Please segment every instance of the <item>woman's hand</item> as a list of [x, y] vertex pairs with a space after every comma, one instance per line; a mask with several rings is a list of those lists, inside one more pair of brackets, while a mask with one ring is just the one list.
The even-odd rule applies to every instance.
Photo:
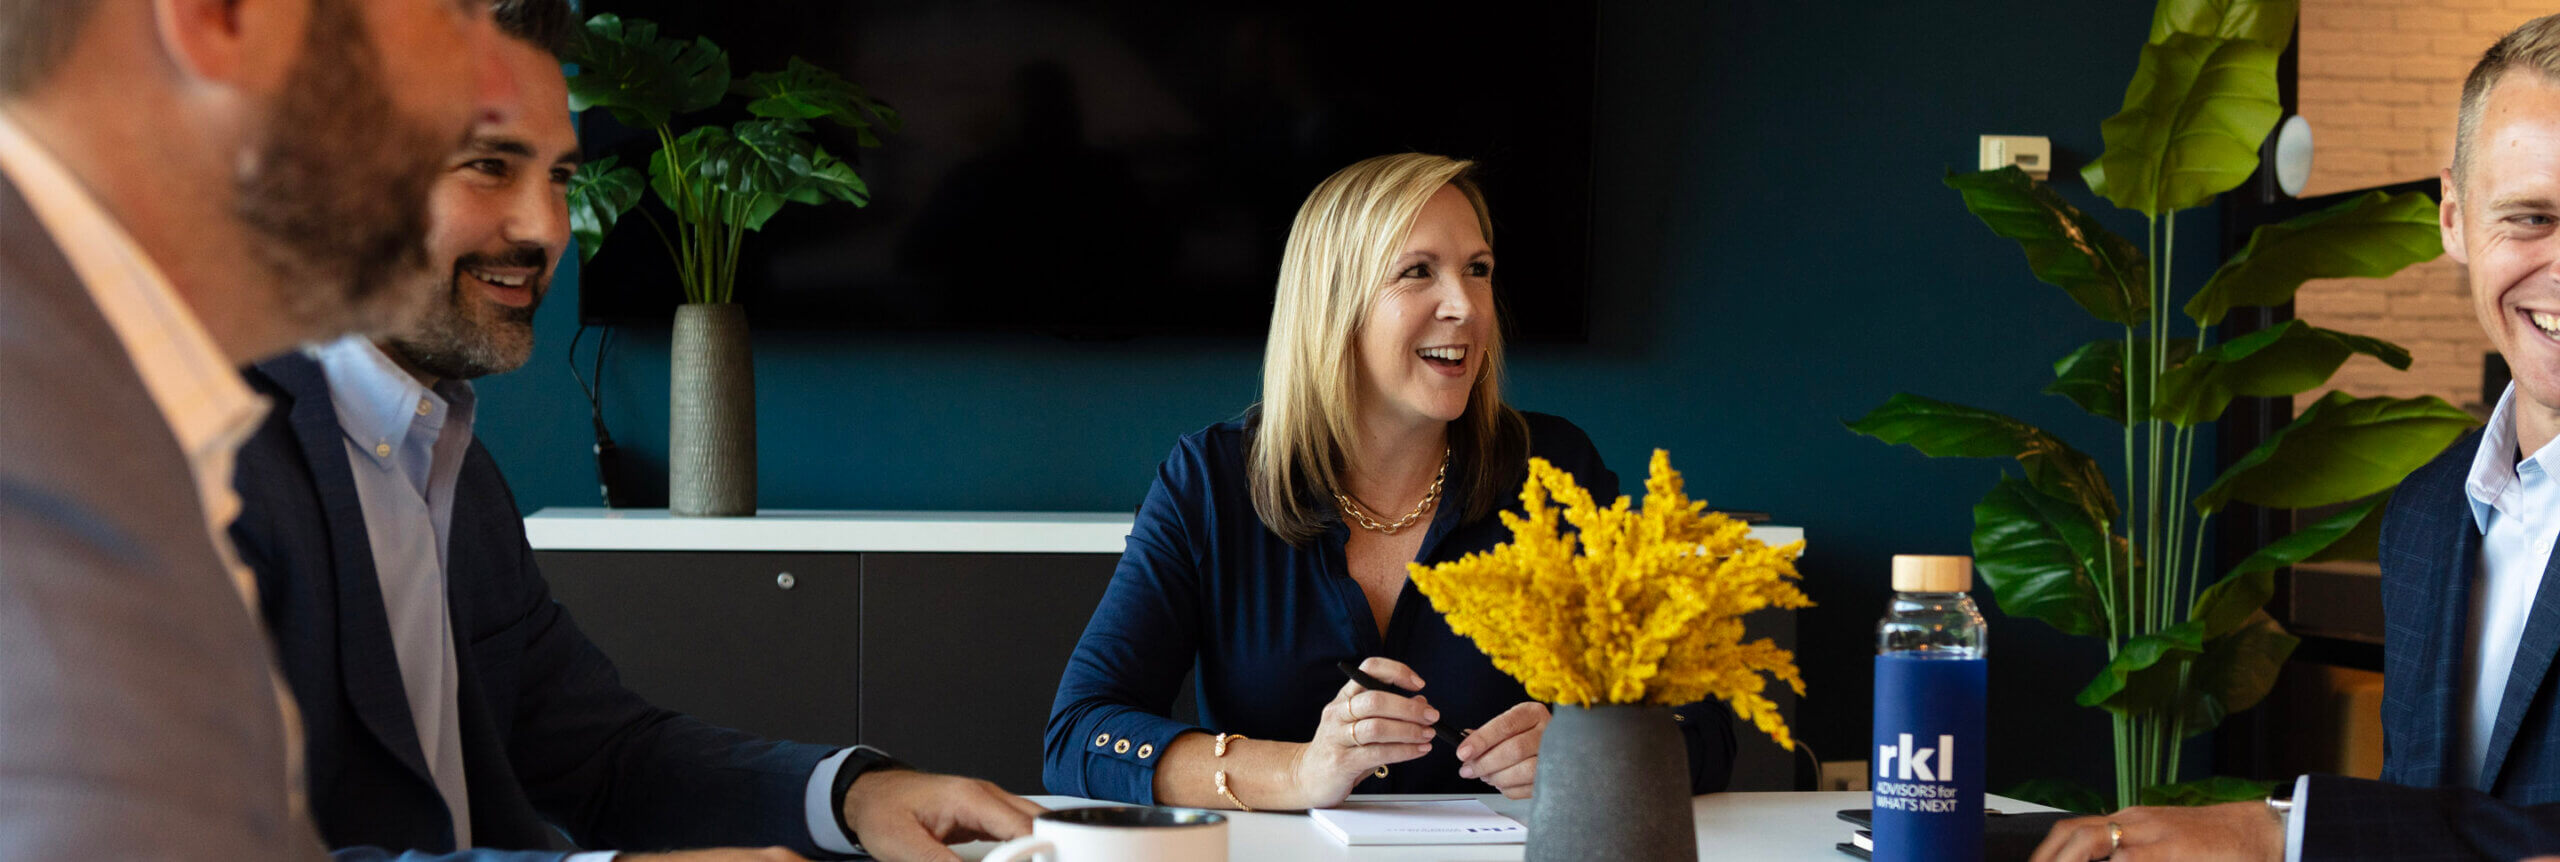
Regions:
[[1544, 729], [1552, 715], [1545, 705], [1534, 702], [1524, 702], [1510, 709], [1471, 733], [1457, 749], [1456, 755], [1462, 764], [1459, 775], [1484, 780], [1509, 799], [1523, 799], [1531, 796], [1536, 774], [1538, 752]]
[[[1402, 697], [1389, 692], [1367, 690], [1356, 683], [1348, 682], [1324, 708], [1313, 739], [1300, 749], [1292, 769], [1301, 808], [1331, 807], [1345, 800], [1354, 786], [1380, 767], [1421, 757], [1430, 750], [1431, 725], [1440, 715], [1422, 696]], [[1374, 656], [1363, 661], [1359, 669], [1381, 681], [1417, 692], [1425, 682], [1405, 664]]]

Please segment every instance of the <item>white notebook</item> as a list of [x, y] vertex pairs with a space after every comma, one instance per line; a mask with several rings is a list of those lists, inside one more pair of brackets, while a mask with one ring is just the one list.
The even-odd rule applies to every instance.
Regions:
[[1350, 801], [1337, 808], [1311, 810], [1310, 817], [1321, 830], [1347, 845], [1524, 844], [1527, 830], [1517, 821], [1497, 813], [1475, 798], [1419, 801]]

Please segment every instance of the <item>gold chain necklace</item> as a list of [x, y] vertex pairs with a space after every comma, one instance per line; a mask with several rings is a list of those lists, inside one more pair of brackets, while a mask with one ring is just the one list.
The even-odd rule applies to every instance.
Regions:
[[1410, 512], [1390, 523], [1383, 523], [1377, 520], [1360, 504], [1345, 494], [1336, 491], [1334, 496], [1342, 513], [1361, 528], [1387, 535], [1393, 535], [1410, 526], [1432, 507], [1441, 494], [1450, 458], [1450, 450], [1444, 448], [1444, 457], [1437, 474], [1423, 498]]

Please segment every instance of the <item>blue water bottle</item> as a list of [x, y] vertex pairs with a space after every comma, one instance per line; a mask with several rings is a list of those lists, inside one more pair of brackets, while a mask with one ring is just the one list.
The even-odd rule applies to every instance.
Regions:
[[1970, 598], [1972, 563], [1970, 557], [1897, 555], [1893, 561], [1894, 600], [1878, 627], [1878, 655], [1875, 665], [1872, 792], [1873, 859], [1879, 862], [1920, 862], [1924, 860], [1980, 860], [1983, 854], [1985, 709], [1987, 685], [1987, 644], [1984, 620]]

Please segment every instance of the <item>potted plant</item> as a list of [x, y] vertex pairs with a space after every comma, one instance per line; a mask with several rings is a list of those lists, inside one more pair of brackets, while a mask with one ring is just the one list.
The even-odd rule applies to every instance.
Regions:
[[[859, 147], [878, 147], [878, 132], [897, 130], [900, 115], [836, 74], [794, 56], [782, 71], [759, 72], [733, 82], [726, 53], [704, 37], [686, 41], [662, 35], [655, 23], [599, 13], [573, 41], [570, 58], [578, 69], [568, 80], [573, 111], [602, 107], [625, 127], [655, 133], [645, 172], [606, 156], [581, 166], [569, 190], [572, 227], [583, 261], [592, 259], [619, 220], [650, 192], [672, 213], [672, 224], [663, 224], [646, 210], [640, 212], [674, 260], [684, 303], [677, 309], [671, 350], [670, 509], [680, 516], [730, 516], [755, 514], [754, 378], [746, 315], [733, 298], [741, 243], [789, 204], [869, 203], [870, 191], [853, 167], [811, 140], [811, 122], [828, 121], [854, 130]], [[735, 95], [750, 118], [727, 125], [703, 124], [678, 133], [678, 118], [719, 105]]]
[[[1974, 509], [1973, 554], [2002, 611], [2102, 642], [2108, 662], [2076, 700], [2113, 714], [2114, 806], [2202, 803], [2263, 795], [2267, 785], [2227, 778], [2179, 784], [2181, 743], [2262, 700], [2297, 641], [2264, 611], [2276, 571], [2296, 563], [2370, 553], [2388, 491], [2476, 422], [2469, 414], [2437, 398], [2360, 398], [2332, 391], [2200, 489], [2190, 486], [2199, 433], [2238, 396], [2285, 397], [2320, 389], [2342, 362], [2359, 353], [2405, 370], [2410, 354], [2391, 343], [2292, 321], [2219, 342], [2213, 329], [2232, 308], [2286, 304], [2309, 278], [2381, 277], [2441, 254], [2434, 202], [2422, 194], [2371, 194], [2255, 231], [2247, 244], [2174, 306], [2193, 326], [2187, 335], [2170, 311], [2180, 295], [2166, 249], [2180, 211], [2205, 205], [2255, 172], [2260, 145], [2281, 117], [2275, 66], [2294, 28], [2295, 0], [2162, 0], [2120, 112], [2101, 125], [2105, 151], [2080, 174], [2098, 196], [2145, 217], [2147, 242], [2138, 248], [2015, 167], [1943, 179], [1995, 234], [2018, 242], [2037, 278], [2063, 290], [2088, 313], [2117, 331], [2056, 360], [2050, 392], [2120, 426], [2125, 490], [2119, 497], [2096, 460], [2046, 431], [1998, 413], [1901, 393], [1848, 427], [1935, 456], [2015, 458], [2024, 476], [2002, 478]], [[2345, 505], [2214, 576], [2203, 571], [2203, 535], [2213, 516], [2233, 503], [2297, 510]], [[2080, 811], [2107, 807], [2093, 794], [2041, 782], [2020, 791]]]
[[1695, 860], [1697, 847], [1684, 748], [1670, 708], [1717, 697], [1789, 750], [1793, 740], [1776, 704], [1762, 694], [1771, 679], [1805, 692], [1791, 653], [1765, 638], [1744, 643], [1744, 615], [1766, 608], [1809, 608], [1793, 564], [1803, 542], [1773, 548], [1749, 536], [1749, 527], [1690, 499], [1664, 451], [1654, 450], [1640, 510], [1624, 495], [1606, 506], [1544, 459], [1532, 459], [1520, 498], [1527, 517], [1501, 512], [1513, 540], [1435, 567], [1409, 563], [1411, 581], [1462, 635], [1554, 712], [1541, 742], [1527, 850], [1529, 860], [1630, 859]]

